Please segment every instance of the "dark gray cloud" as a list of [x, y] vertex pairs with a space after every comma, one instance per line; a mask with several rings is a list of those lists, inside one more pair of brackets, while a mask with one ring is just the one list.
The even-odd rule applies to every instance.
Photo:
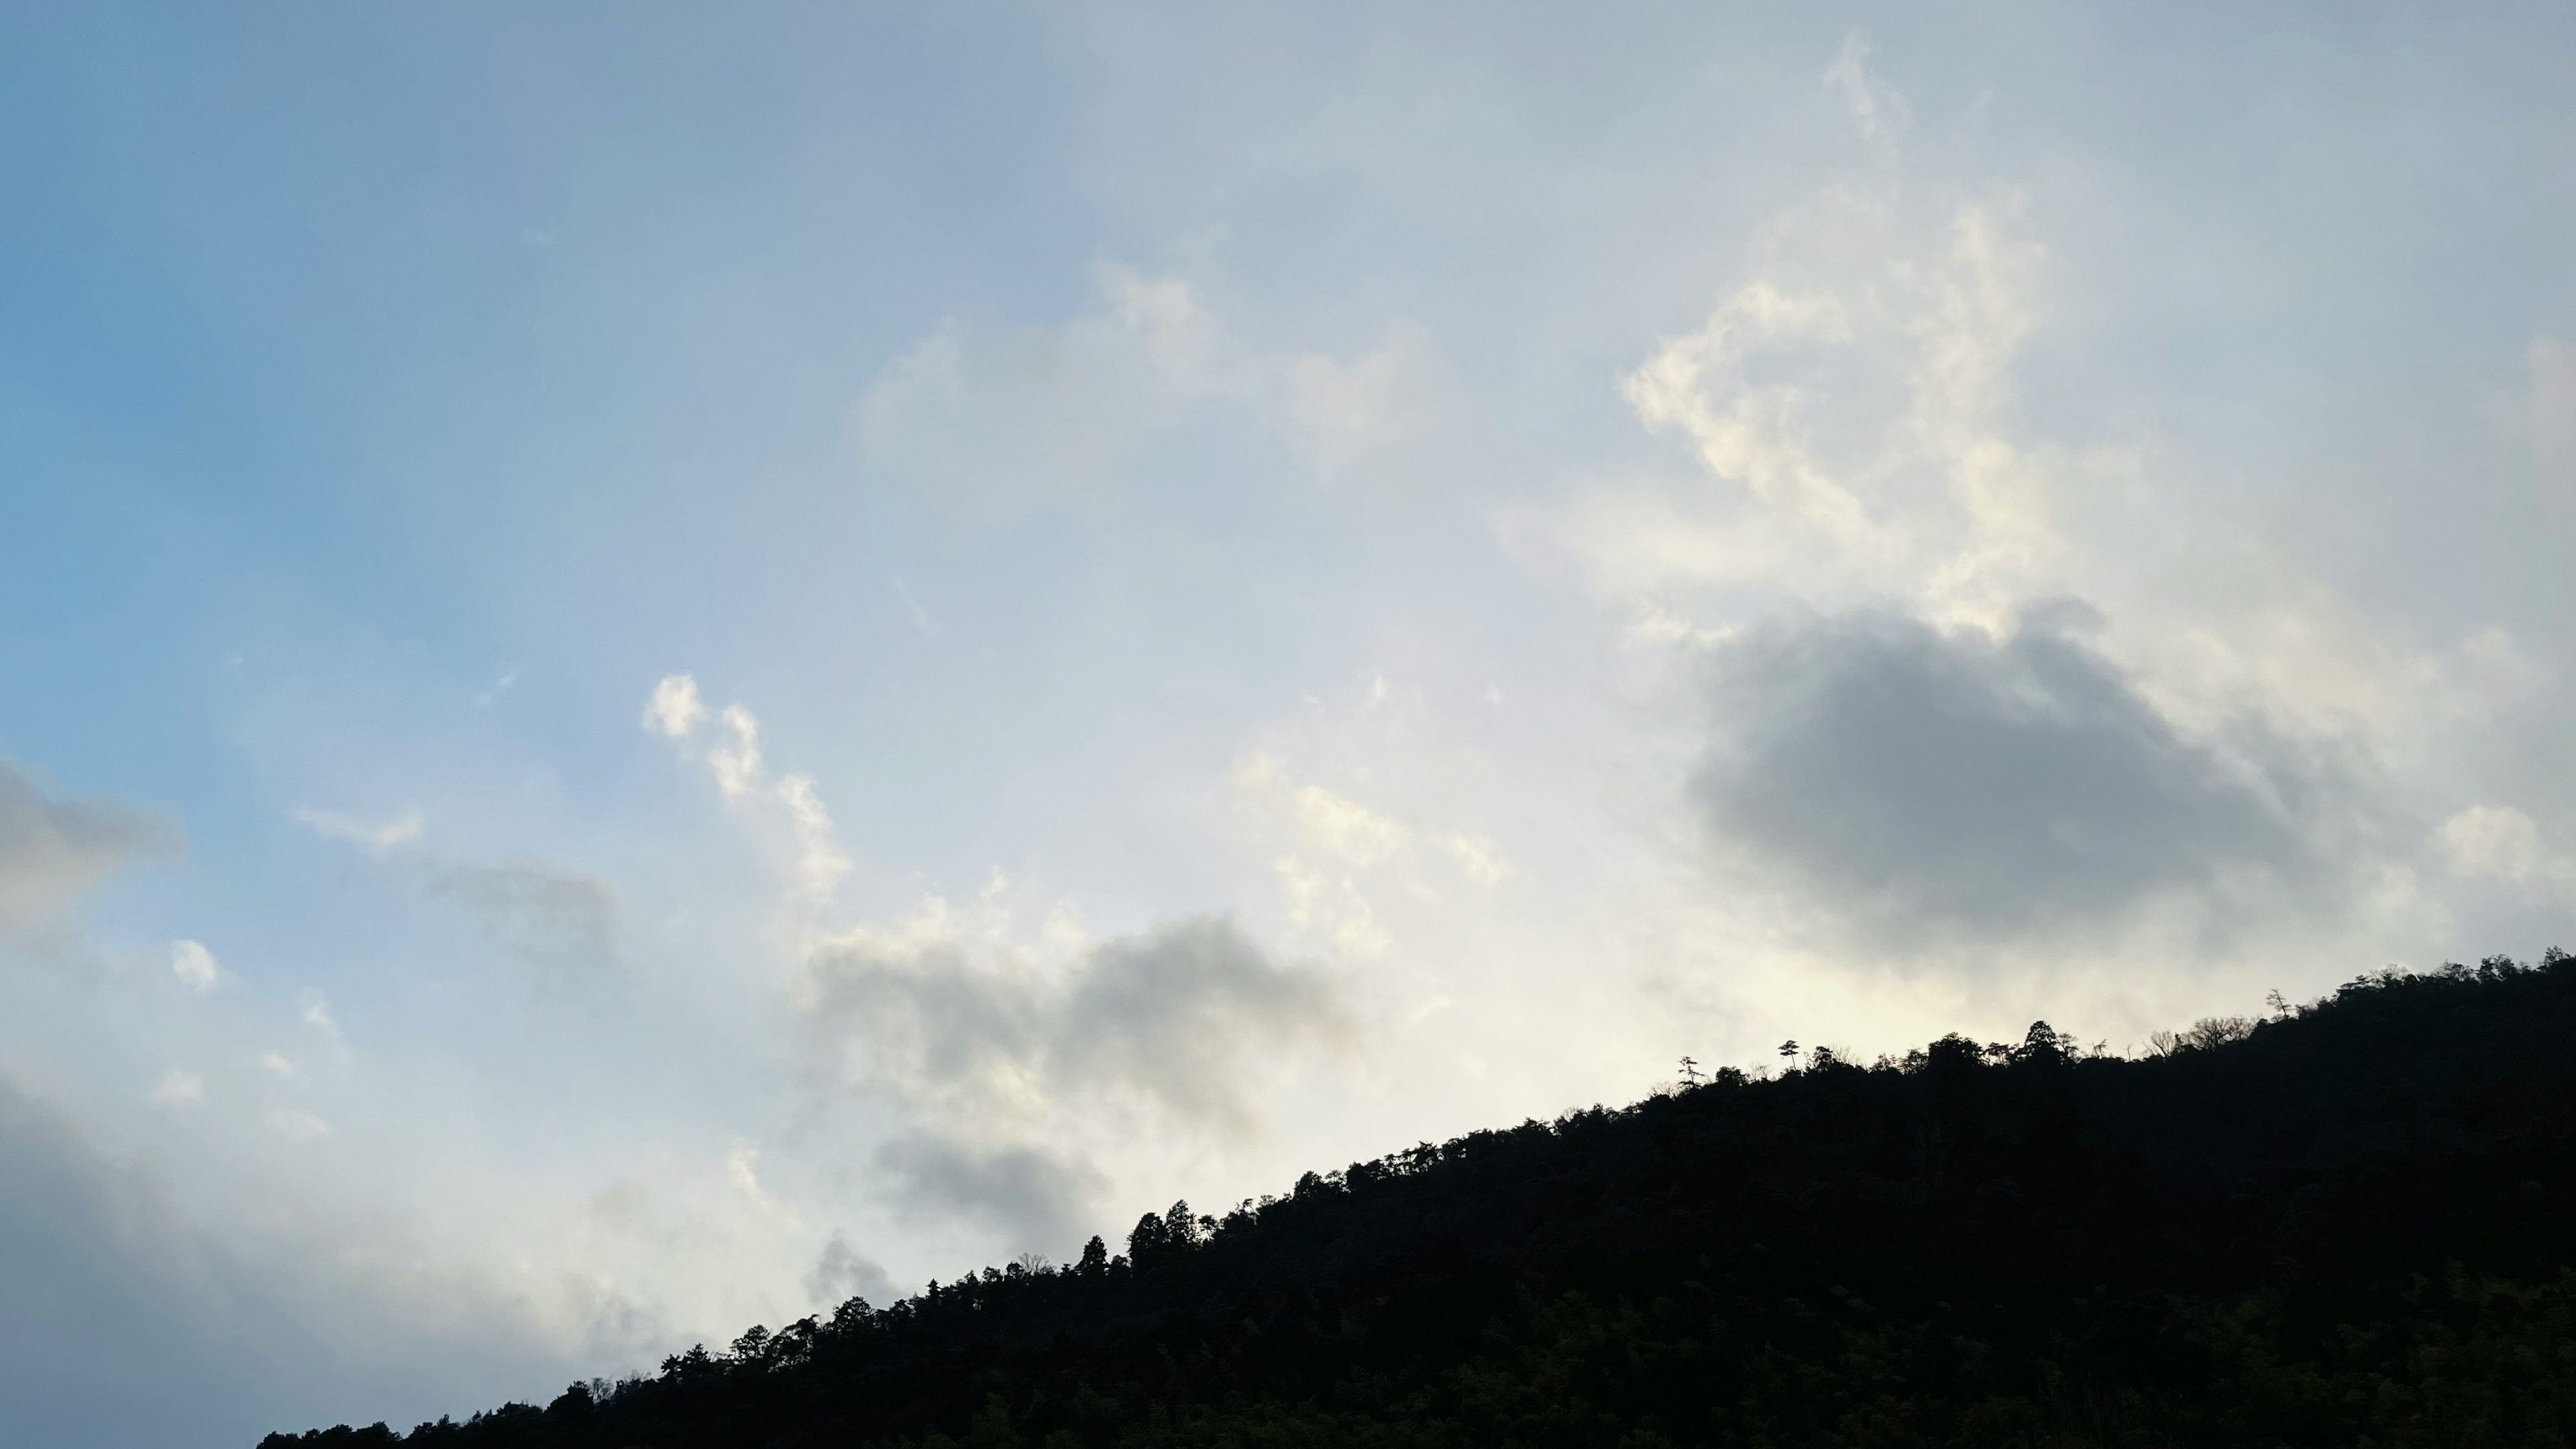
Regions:
[[174, 828], [152, 816], [112, 802], [56, 798], [15, 764], [0, 758], [0, 934], [29, 935], [55, 928], [81, 898], [137, 857], [174, 846], [180, 837]]
[[1274, 962], [1230, 920], [1198, 916], [1099, 944], [1062, 973], [1040, 974], [1008, 960], [980, 965], [953, 943], [848, 942], [819, 952], [810, 965], [807, 1002], [819, 1045], [840, 1075], [879, 1090], [918, 1115], [924, 1126], [887, 1144], [876, 1155], [900, 1209], [918, 1219], [965, 1219], [1002, 1232], [1014, 1247], [1061, 1253], [1077, 1239], [1109, 1184], [1086, 1160], [1057, 1150], [1043, 1138], [1047, 1122], [1103, 1108], [1143, 1107], [1171, 1126], [1238, 1139], [1258, 1127], [1248, 1091], [1271, 1068], [1298, 1052], [1337, 1049], [1352, 1035], [1351, 1016], [1329, 978], [1312, 969]]
[[195, 1330], [202, 1311], [184, 1285], [209, 1276], [175, 1228], [157, 1183], [107, 1161], [72, 1127], [0, 1080], [0, 1393], [17, 1443], [164, 1444], [191, 1442], [190, 1430], [247, 1443], [269, 1428], [278, 1406]]
[[1275, 964], [1230, 921], [1200, 916], [1166, 926], [1148, 935], [1112, 940], [1095, 949], [1062, 1006], [1049, 1047], [1052, 1063], [1066, 1083], [1079, 1087], [1133, 1089], [1182, 1117], [1238, 1129], [1251, 1113], [1237, 1086], [1264, 1057], [1344, 1043], [1350, 1031], [1349, 1015], [1328, 980], [1317, 971]]
[[909, 1134], [884, 1144], [875, 1154], [876, 1165], [890, 1176], [897, 1209], [914, 1221], [963, 1218], [1003, 1234], [1010, 1249], [1061, 1252], [1082, 1236], [1095, 1205], [1109, 1187], [1107, 1179], [1085, 1161], [1024, 1144], [979, 1147], [935, 1133]]
[[1826, 915], [1894, 944], [1999, 938], [2107, 925], [2142, 903], [2189, 893], [2210, 904], [2311, 895], [2337, 875], [2333, 837], [2349, 827], [2355, 791], [2341, 766], [2249, 723], [2216, 740], [2185, 735], [2082, 635], [2101, 621], [2089, 607], [2069, 600], [2029, 612], [2007, 638], [1941, 631], [1908, 616], [1869, 612], [1770, 627], [1715, 652], [1717, 738], [1690, 789], [1717, 838], [1757, 872], [1783, 880]]
[[1144, 1101], [1191, 1125], [1238, 1134], [1253, 1125], [1242, 1085], [1260, 1064], [1300, 1050], [1341, 1046], [1351, 1034], [1350, 1015], [1327, 976], [1308, 968], [1275, 963], [1230, 920], [1196, 916], [1097, 946], [1062, 978], [973, 966], [955, 946], [840, 945], [817, 954], [810, 968], [811, 1005], [828, 1044], [855, 1074], [917, 1101], [975, 1106], [1035, 1089], [1051, 1100], [1117, 1096]]
[[858, 1296], [879, 1307], [889, 1305], [897, 1295], [888, 1273], [876, 1261], [856, 1252], [840, 1234], [834, 1233], [803, 1282], [809, 1301], [827, 1310]]
[[499, 1301], [434, 1291], [424, 1296], [358, 1276], [348, 1256], [304, 1233], [266, 1244], [223, 1242], [184, 1221], [157, 1176], [101, 1150], [76, 1124], [0, 1077], [0, 1412], [8, 1444], [35, 1449], [169, 1449], [210, 1444], [250, 1444], [270, 1430], [353, 1420], [424, 1418], [561, 1383], [571, 1370]]
[[605, 881], [530, 862], [488, 864], [431, 857], [425, 867], [431, 892], [463, 908], [495, 946], [534, 971], [569, 981], [614, 963], [620, 927], [619, 897]]

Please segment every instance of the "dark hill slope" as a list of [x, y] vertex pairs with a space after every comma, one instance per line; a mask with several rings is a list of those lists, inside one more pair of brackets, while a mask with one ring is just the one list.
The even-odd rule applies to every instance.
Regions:
[[1594, 1109], [1353, 1165], [1222, 1217], [1149, 1216], [1114, 1260], [1098, 1245], [1071, 1269], [989, 1271], [880, 1310], [854, 1300], [832, 1316], [669, 1360], [657, 1378], [575, 1388], [544, 1409], [514, 1404], [461, 1423], [271, 1436], [263, 1445], [629, 1446], [1582, 1444], [2562, 1444], [2576, 1439], [2576, 959], [2546, 961], [2363, 978], [2322, 1002], [2262, 1024], [2213, 1025], [2165, 1056], [2136, 1061], [2070, 1053], [2042, 1026], [2010, 1050], [1953, 1039], [1869, 1068], [1827, 1060], [1769, 1082], [1735, 1076], [1615, 1111]]

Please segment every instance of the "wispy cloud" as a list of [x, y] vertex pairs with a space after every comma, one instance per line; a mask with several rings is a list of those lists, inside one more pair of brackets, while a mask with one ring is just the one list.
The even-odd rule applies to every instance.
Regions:
[[164, 1106], [177, 1107], [193, 1105], [202, 1101], [205, 1095], [205, 1085], [202, 1075], [174, 1068], [162, 1075], [150, 1092], [151, 1100]]
[[409, 810], [388, 819], [372, 821], [340, 811], [299, 807], [290, 813], [293, 819], [326, 838], [355, 843], [376, 851], [386, 851], [419, 843], [425, 833], [425, 822], [419, 810]]
[[1902, 94], [1877, 82], [1868, 72], [1867, 63], [1872, 48], [1858, 31], [1847, 32], [1841, 51], [1824, 73], [1824, 79], [1843, 99], [1856, 129], [1864, 139], [1876, 139], [1883, 131], [1904, 129], [1912, 120], [1911, 109]]
[[1093, 307], [1056, 323], [982, 338], [947, 320], [886, 365], [855, 407], [861, 450], [875, 466], [962, 516], [1000, 524], [1046, 508], [1094, 504], [1120, 490], [1138, 455], [1206, 411], [1230, 410], [1257, 429], [1287, 441], [1319, 478], [1339, 478], [1376, 453], [1398, 457], [1445, 407], [1447, 375], [1434, 338], [1422, 328], [1398, 322], [1373, 349], [1350, 358], [1266, 351], [1243, 342], [1209, 307], [1191, 281], [1104, 263], [1095, 270]]
[[907, 582], [900, 578], [890, 580], [891, 588], [920, 632], [927, 637], [937, 637], [939, 631], [931, 616]]
[[614, 965], [621, 931], [621, 906], [616, 891], [604, 880], [530, 859], [487, 861], [463, 859], [429, 847], [423, 817], [416, 809], [386, 822], [373, 822], [336, 811], [299, 808], [294, 817], [324, 837], [351, 842], [388, 859], [418, 879], [431, 895], [460, 907], [490, 943], [557, 986]]
[[340, 1042], [342, 1033], [339, 1023], [326, 1002], [317, 995], [308, 995], [299, 1009], [298, 1018], [305, 1025], [311, 1028], [333, 1043]]
[[[770, 776], [762, 750], [760, 721], [752, 711], [739, 703], [726, 705], [719, 717], [720, 740], [706, 752], [705, 760], [723, 798], [739, 806], [774, 806], [793, 843], [794, 873], [800, 899], [811, 905], [828, 905], [853, 864], [841, 846], [835, 823], [811, 775]], [[693, 678], [683, 675], [667, 677], [658, 685], [646, 714], [647, 728], [674, 738], [686, 736], [704, 713]], [[689, 728], [675, 731], [668, 722], [676, 718], [688, 720]]]
[[181, 836], [170, 824], [130, 807], [106, 801], [65, 798], [53, 795], [17, 765], [0, 758], [0, 934], [28, 934], [56, 929], [82, 899], [134, 860], [175, 849]]

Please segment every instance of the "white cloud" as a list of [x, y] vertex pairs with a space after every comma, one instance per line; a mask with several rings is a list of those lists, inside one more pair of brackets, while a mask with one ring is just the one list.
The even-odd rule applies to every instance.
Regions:
[[777, 795], [786, 808], [799, 846], [798, 877], [805, 892], [816, 901], [829, 901], [840, 880], [851, 870], [851, 862], [840, 849], [836, 828], [810, 777], [798, 774], [780, 780]]
[[738, 1140], [729, 1150], [727, 1156], [727, 1177], [737, 1190], [756, 1199], [765, 1198], [755, 1172], [759, 1154], [756, 1145]]
[[300, 1109], [280, 1107], [272, 1110], [267, 1119], [272, 1128], [291, 1142], [300, 1144], [313, 1142], [331, 1133], [329, 1124], [310, 1112]]
[[389, 820], [375, 823], [344, 812], [299, 807], [291, 813], [293, 818], [324, 837], [354, 843], [376, 851], [387, 851], [416, 844], [423, 838], [426, 823], [418, 810], [409, 810]]
[[273, 1074], [282, 1078], [292, 1079], [298, 1075], [298, 1069], [295, 1063], [280, 1053], [272, 1051], [261, 1054], [260, 1063], [263, 1068]]
[[751, 792], [759, 782], [764, 768], [759, 745], [759, 722], [750, 711], [739, 705], [728, 705], [721, 714], [721, 722], [733, 737], [729, 744], [721, 744], [710, 750], [707, 759], [722, 793], [729, 799], [738, 798]]
[[2527, 424], [2534, 449], [2546, 463], [2564, 466], [2576, 463], [2576, 348], [2558, 339], [2545, 337], [2534, 339], [2525, 353], [2529, 377]]
[[1910, 108], [1901, 94], [1874, 81], [1867, 73], [1866, 62], [1872, 48], [1858, 31], [1847, 32], [1841, 51], [1824, 72], [1823, 80], [1840, 94], [1861, 137], [1873, 140], [1882, 129], [1901, 130], [1912, 122]]
[[[1386, 859], [1405, 846], [1409, 833], [1397, 821], [1311, 783], [1295, 789], [1290, 798], [1293, 817], [1308, 839], [1340, 863], [1362, 869]], [[1274, 768], [1265, 757], [1256, 757], [1258, 770]]]
[[[1313, 933], [1337, 951], [1353, 957], [1382, 957], [1395, 940], [1381, 914], [1381, 902], [1389, 897], [1415, 906], [1436, 899], [1442, 891], [1422, 869], [1425, 858], [1443, 858], [1474, 887], [1489, 888], [1514, 874], [1514, 867], [1490, 835], [1422, 829], [1319, 784], [1293, 781], [1280, 759], [1259, 748], [1240, 758], [1228, 778], [1240, 819], [1274, 851], [1270, 865], [1293, 926]], [[1385, 706], [1389, 692], [1382, 676], [1375, 680], [1359, 713], [1364, 716]]]
[[[1800, 277], [1798, 267], [1748, 279], [1693, 332], [1669, 340], [1622, 383], [1637, 416], [1650, 430], [1683, 435], [1706, 472], [1745, 491], [1734, 499], [1630, 494], [1589, 501], [1573, 524], [1578, 547], [1617, 594], [1651, 599], [1674, 587], [1717, 582], [1770, 585], [1822, 602], [1902, 591], [1944, 619], [1993, 624], [2046, 582], [2062, 550], [2041, 474], [2004, 430], [2005, 366], [2034, 323], [2021, 291], [2036, 250], [2010, 238], [2007, 203], [1968, 202], [1951, 213], [1942, 255], [1927, 264], [1898, 258], [1851, 278]], [[1806, 225], [1880, 232], [1891, 223], [1859, 200], [1838, 197]]]
[[786, 827], [793, 854], [792, 872], [799, 899], [808, 905], [828, 905], [853, 864], [841, 847], [834, 821], [812, 777], [801, 773], [770, 780], [760, 746], [761, 723], [749, 709], [737, 703], [726, 705], [719, 718], [730, 739], [711, 748], [705, 758], [720, 792], [729, 803], [775, 805]]
[[201, 994], [214, 990], [225, 977], [211, 951], [200, 942], [188, 939], [173, 941], [171, 948], [171, 968], [176, 977], [186, 988]]
[[151, 1101], [166, 1106], [187, 1106], [203, 1101], [206, 1086], [201, 1076], [173, 1067], [156, 1082], [150, 1093]]
[[1473, 881], [1486, 886], [1498, 884], [1514, 875], [1514, 866], [1500, 854], [1490, 837], [1452, 833], [1439, 837], [1437, 843]]
[[[1826, 185], [1755, 232], [1748, 261], [1682, 329], [1642, 348], [1622, 387], [1636, 423], [1672, 445], [1671, 462], [1588, 476], [1559, 503], [1503, 510], [1501, 540], [1514, 555], [1583, 581], [1616, 628], [1619, 704], [1640, 719], [1632, 766], [1613, 769], [1625, 825], [1664, 841], [1691, 876], [1651, 908], [1675, 923], [1654, 949], [1676, 991], [1734, 993], [1766, 972], [1818, 982], [1853, 960], [1910, 968], [1886, 953], [1825, 948], [1852, 930], [1930, 911], [1980, 939], [2031, 931], [2077, 947], [1986, 953], [2027, 992], [2043, 970], [2109, 987], [2114, 960], [2166, 981], [2285, 957], [2432, 949], [2453, 926], [2390, 787], [2448, 731], [2529, 687], [2508, 634], [2480, 627], [2455, 651], [2428, 650], [2303, 532], [2268, 533], [2240, 481], [2207, 479], [2145, 408], [2069, 406], [2052, 373], [2070, 342], [2044, 304], [2090, 305], [2028, 219], [2061, 214], [2012, 190], [1950, 183], [1941, 157], [1911, 158], [1911, 115], [1853, 35], [1827, 75], [1871, 145], [1866, 175]], [[2043, 672], [2024, 622], [2069, 597], [2090, 601], [2104, 617]], [[1873, 727], [1867, 679], [1964, 711]], [[1941, 739], [1994, 776], [1978, 785], [1900, 767]], [[1300, 852], [1292, 894], [1308, 912], [1328, 910], [1338, 883], [1319, 852]], [[1709, 685], [1757, 656], [1771, 658], [1789, 696]], [[1912, 641], [1867, 661], [1849, 633], [1857, 620], [1885, 621]], [[2145, 817], [2124, 837], [2101, 805], [2125, 790]], [[1698, 819], [1696, 832], [1663, 815], [1667, 790]], [[1381, 924], [1396, 915], [1384, 888], [1367, 893]], [[1687, 718], [1705, 731], [1686, 745], [1665, 728]], [[1835, 1008], [1875, 1015], [1880, 1005], [1848, 998]]]
[[1346, 956], [1371, 957], [1384, 954], [1391, 941], [1371, 901], [1371, 872], [1407, 853], [1413, 834], [1398, 821], [1317, 785], [1294, 783], [1275, 758], [1257, 750], [1237, 763], [1230, 780], [1235, 799], [1265, 834], [1275, 834], [1284, 846], [1271, 863], [1294, 926], [1313, 931]]
[[2153, 434], [2080, 446], [2026, 438], [2013, 383], [2027, 343], [2040, 330], [2044, 250], [2022, 236], [2022, 199], [2009, 193], [1933, 201], [1899, 188], [1842, 185], [1784, 213], [1758, 237], [1755, 265], [1699, 327], [1661, 343], [1623, 382], [1638, 421], [1686, 443], [1703, 477], [1592, 488], [1556, 511], [1507, 516], [1506, 545], [1536, 559], [1560, 550], [1623, 617], [1632, 645], [1698, 651], [1781, 612], [1900, 608], [1941, 626], [2008, 636], [2021, 610], [2052, 597], [2085, 597], [2109, 617], [2101, 645], [2177, 723], [2207, 731], [2252, 711], [2286, 730], [2367, 751], [2407, 753], [2481, 703], [2453, 686], [2486, 666], [2466, 654], [2454, 662], [2414, 646], [2250, 521], [2204, 528]]
[[341, 1039], [341, 1028], [326, 1002], [317, 995], [307, 998], [299, 1013], [299, 1020], [335, 1043]]
[[2539, 825], [2526, 813], [2512, 806], [2482, 805], [2462, 810], [2449, 818], [2435, 831], [2435, 839], [2454, 869], [2465, 875], [2487, 877], [2515, 884], [2536, 885], [2563, 891], [2576, 900], [2576, 854], [2561, 853], [2550, 848]]
[[695, 679], [687, 674], [674, 674], [659, 680], [649, 699], [643, 717], [645, 727], [668, 738], [681, 739], [691, 734], [704, 719], [706, 712]]

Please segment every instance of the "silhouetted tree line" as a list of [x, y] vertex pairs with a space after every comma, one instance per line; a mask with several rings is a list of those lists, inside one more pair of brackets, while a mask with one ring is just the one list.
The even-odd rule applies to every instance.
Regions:
[[656, 1376], [575, 1385], [545, 1407], [512, 1403], [461, 1422], [272, 1435], [262, 1444], [681, 1449], [685, 1446], [1474, 1445], [2466, 1445], [2576, 1442], [2576, 960], [2553, 950], [2535, 967], [2500, 958], [2425, 974], [2375, 972], [2306, 1007], [2200, 1023], [2137, 1061], [2078, 1047], [2039, 1022], [2017, 1044], [1945, 1039], [1866, 1066], [1815, 1050], [1767, 1080], [1730, 1068], [1621, 1110], [1593, 1108], [1394, 1153], [1207, 1216], [1180, 1203], [1139, 1220], [1119, 1255], [1096, 1237], [1068, 1267], [1025, 1258], [879, 1308], [855, 1298], [831, 1314], [668, 1358]]

